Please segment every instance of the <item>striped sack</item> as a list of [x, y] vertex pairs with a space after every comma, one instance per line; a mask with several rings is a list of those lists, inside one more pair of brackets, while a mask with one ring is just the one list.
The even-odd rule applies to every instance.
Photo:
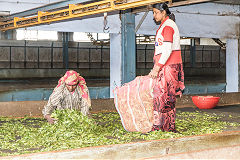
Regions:
[[141, 76], [137, 77], [132, 81], [123, 85], [122, 87], [116, 87], [114, 90], [114, 100], [115, 106], [121, 118], [121, 120], [122, 124], [126, 131], [133, 132], [135, 132], [133, 131], [145, 133], [151, 131], [153, 124], [153, 87], [155, 84], [156, 80], [153, 79], [147, 76]]

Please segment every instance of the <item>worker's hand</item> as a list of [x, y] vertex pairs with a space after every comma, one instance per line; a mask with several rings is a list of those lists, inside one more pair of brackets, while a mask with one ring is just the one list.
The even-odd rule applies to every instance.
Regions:
[[154, 65], [153, 69], [151, 71], [148, 76], [154, 79], [157, 78], [158, 75], [161, 70], [162, 66], [163, 65]]
[[46, 120], [47, 118], [48, 123], [53, 124], [56, 122], [56, 119], [53, 118], [49, 115], [45, 115]]

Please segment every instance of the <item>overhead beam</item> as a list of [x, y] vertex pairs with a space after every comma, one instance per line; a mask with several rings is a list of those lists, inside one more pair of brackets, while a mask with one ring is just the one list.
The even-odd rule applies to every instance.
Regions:
[[46, 11], [44, 12], [54, 10], [66, 7], [68, 7], [69, 4], [76, 4], [85, 2], [89, 2], [93, 0], [64, 0], [62, 1], [56, 2], [45, 5], [31, 9], [16, 13], [12, 14], [5, 18], [10, 19], [14, 17], [24, 17], [34, 15], [38, 13], [38, 11]]
[[[176, 20], [181, 36], [186, 37], [194, 37], [217, 38], [228, 38], [232, 39], [239, 38], [239, 27], [240, 17], [235, 15], [239, 14], [239, 5], [233, 5], [213, 3], [202, 3], [195, 5], [183, 6], [175, 8], [171, 8], [171, 12], [175, 14]], [[80, 20], [67, 21], [48, 25], [43, 25], [27, 28], [29, 30], [44, 30], [49, 31], [72, 32], [92, 32], [103, 33], [103, 17], [93, 17]], [[159, 26], [156, 25], [153, 20], [153, 13], [149, 12], [146, 18], [143, 22], [141, 26], [136, 34], [151, 35], [155, 35], [157, 30]], [[112, 33], [117, 33], [121, 32], [121, 22], [118, 14], [108, 15], [108, 26], [110, 27], [109, 32]], [[136, 25], [139, 23], [145, 12], [141, 12], [143, 13], [136, 14]], [[218, 27], [212, 27], [216, 25]], [[222, 16], [224, 14], [227, 16]], [[99, 25], [92, 25], [97, 24]]]
[[25, 17], [16, 17], [12, 20], [3, 21], [0, 23], [0, 27], [1, 31], [7, 31], [5, 30], [20, 28], [34, 26], [42, 24], [50, 23], [59, 21], [68, 20], [85, 16], [98, 14], [102, 13], [115, 11], [120, 10], [124, 10], [138, 7], [143, 6], [151, 5], [156, 3], [160, 3], [169, 1], [171, 0], [101, 0], [103, 1], [92, 2], [94, 3], [82, 4], [75, 5], [70, 3], [67, 9], [58, 10], [53, 12], [46, 12], [38, 11], [38, 15], [37, 16]]

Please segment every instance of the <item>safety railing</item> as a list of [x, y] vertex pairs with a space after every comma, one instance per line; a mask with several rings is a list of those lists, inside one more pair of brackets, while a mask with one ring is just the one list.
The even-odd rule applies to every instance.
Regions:
[[[54, 46], [54, 42], [49, 46], [27, 46], [25, 42], [25, 46], [0, 46], [0, 69], [52, 69], [57, 68], [62, 69], [64, 68], [63, 57], [63, 48], [58, 46]], [[101, 69], [110, 69], [110, 51], [109, 47], [95, 46], [97, 47], [81, 47], [79, 43], [74, 47], [68, 47], [68, 54], [69, 58], [68, 64], [69, 68], [75, 69], [80, 68], [92, 69], [96, 68]], [[190, 46], [182, 46], [182, 56], [184, 68], [224, 68], [226, 59], [225, 51], [219, 47], [199, 46], [196, 49], [196, 57], [195, 62], [191, 62], [190, 55]], [[149, 69], [153, 67], [153, 57], [154, 51], [153, 46], [149, 45], [137, 45], [136, 52], [136, 69]]]
[[190, 46], [184, 45], [186, 46], [182, 46], [182, 56], [184, 68], [224, 68], [226, 65], [226, 51], [220, 47], [218, 46], [205, 46], [207, 45], [196, 46], [195, 55], [195, 61], [191, 60], [190, 51]]
[[[182, 45], [181, 48], [183, 64], [184, 68], [224, 68], [226, 65], [225, 60], [226, 62], [226, 54], [225, 50], [220, 47], [216, 46], [204, 46], [204, 45], [196, 47], [195, 56], [195, 61], [191, 60], [190, 46], [188, 45]], [[145, 45], [145, 47], [141, 46], [141, 48], [137, 48], [137, 61], [136, 59], [137, 64], [137, 68], [150, 69], [153, 67], [153, 61], [152, 56], [153, 58], [154, 51], [153, 47], [149, 47], [149, 45]]]
[[[63, 52], [63, 47], [58, 47], [53, 45], [53, 43], [49, 46], [0, 46], [1, 59], [0, 60], [0, 68], [3, 69], [51, 69], [55, 68], [62, 69], [64, 68], [63, 57], [62, 50]], [[77, 47], [68, 47], [68, 53], [69, 59], [68, 63], [70, 68], [87, 68], [91, 69], [98, 68], [103, 69], [110, 68], [109, 53], [110, 48], [102, 47], [81, 47], [78, 43]]]

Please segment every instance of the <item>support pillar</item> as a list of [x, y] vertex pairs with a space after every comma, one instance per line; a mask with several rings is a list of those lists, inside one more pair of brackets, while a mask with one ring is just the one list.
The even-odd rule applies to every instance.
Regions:
[[136, 76], [136, 47], [135, 26], [135, 15], [129, 12], [129, 13], [126, 12], [120, 16], [122, 21], [121, 26], [121, 33], [111, 34], [110, 35], [110, 98], [114, 97], [113, 93], [113, 89], [117, 86], [120, 86], [125, 83], [132, 81]]
[[121, 45], [121, 34], [114, 33], [110, 33], [110, 98], [112, 98], [114, 97], [113, 90], [116, 86], [121, 86], [122, 82], [122, 51], [120, 47]]
[[136, 43], [135, 24], [135, 14], [125, 11], [123, 12], [125, 13], [121, 14], [121, 28], [122, 38], [121, 36], [122, 42], [121, 46], [122, 54], [122, 72], [123, 70], [122, 77], [122, 84], [132, 81], [136, 76]]
[[68, 53], [68, 48], [69, 36], [69, 32], [63, 32], [62, 35], [62, 41], [63, 45], [62, 43], [63, 49], [63, 68], [68, 69], [69, 67], [69, 63], [68, 62], [69, 58]]
[[190, 42], [190, 57], [191, 67], [195, 67], [196, 63], [196, 43], [195, 38], [192, 38]]
[[240, 68], [239, 45], [239, 39], [229, 39], [227, 40], [226, 49], [226, 92], [239, 92], [240, 85], [239, 84], [240, 72]]

